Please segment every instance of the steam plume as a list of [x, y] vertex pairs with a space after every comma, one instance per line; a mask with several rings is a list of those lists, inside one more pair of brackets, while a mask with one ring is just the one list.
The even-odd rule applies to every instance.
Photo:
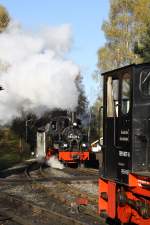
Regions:
[[28, 32], [24, 30], [17, 23], [10, 23], [10, 24], [6, 31], [0, 34], [0, 85], [5, 89], [0, 92], [0, 121], [7, 122], [19, 115], [21, 110], [28, 111], [32, 111], [38, 115], [48, 109], [59, 108], [72, 110], [77, 106], [78, 92], [74, 80], [78, 73], [78, 67], [71, 61], [65, 59], [65, 54], [70, 50], [71, 42], [71, 30], [69, 25], [63, 25], [59, 27], [48, 27], [39, 32], [35, 33]]
[[58, 160], [56, 156], [54, 156], [50, 157], [50, 158], [47, 162], [47, 164], [53, 168], [59, 169], [63, 169], [64, 167], [64, 165]]

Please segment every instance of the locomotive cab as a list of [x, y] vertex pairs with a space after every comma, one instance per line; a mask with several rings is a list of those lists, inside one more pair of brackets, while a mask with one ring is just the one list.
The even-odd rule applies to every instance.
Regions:
[[[102, 169], [99, 181], [99, 212], [102, 216], [106, 215], [113, 219], [117, 218], [123, 223], [150, 224], [150, 143], [150, 63], [136, 65], [134, 64], [111, 71], [102, 74], [104, 83], [103, 84], [103, 143], [102, 148], [103, 156]], [[137, 207], [136, 202], [140, 202]]]
[[103, 165], [103, 176], [110, 179], [125, 183], [128, 183], [128, 175], [130, 172], [135, 173], [142, 175], [150, 175], [150, 64], [142, 64], [138, 65], [132, 65], [109, 72], [103, 74], [104, 78], [104, 102], [103, 115], [104, 121], [103, 134], [104, 138], [103, 151], [103, 156], [104, 160]]

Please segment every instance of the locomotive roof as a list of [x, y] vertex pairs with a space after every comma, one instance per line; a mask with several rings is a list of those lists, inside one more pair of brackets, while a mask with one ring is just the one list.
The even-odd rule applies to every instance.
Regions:
[[136, 66], [137, 67], [144, 66], [145, 64], [145, 66], [149, 65], [150, 67], [150, 63], [142, 63], [140, 64], [132, 64], [125, 66], [112, 70], [107, 71], [101, 74], [101, 76], [103, 76], [107, 74], [115, 72], [120, 70], [129, 68], [130, 67]]

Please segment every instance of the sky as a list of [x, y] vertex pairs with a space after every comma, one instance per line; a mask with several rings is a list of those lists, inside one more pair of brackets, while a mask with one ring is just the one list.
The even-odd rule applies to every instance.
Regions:
[[97, 95], [97, 88], [96, 83], [92, 80], [92, 75], [97, 68], [97, 53], [98, 49], [104, 45], [105, 41], [104, 33], [101, 29], [101, 26], [104, 20], [107, 20], [109, 12], [109, 0], [20, 0], [0, 0], [0, 4], [6, 7], [11, 17], [20, 22], [26, 29], [33, 30], [37, 30], [43, 26], [59, 26], [63, 24], [69, 24], [71, 27], [73, 35], [72, 34], [73, 40], [71, 51], [67, 57], [71, 59], [81, 67], [81, 72], [84, 78], [83, 82], [84, 82], [85, 91], [89, 101], [92, 105]]

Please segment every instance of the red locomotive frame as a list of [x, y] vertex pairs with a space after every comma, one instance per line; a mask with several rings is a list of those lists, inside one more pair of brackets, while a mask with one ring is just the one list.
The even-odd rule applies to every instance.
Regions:
[[62, 162], [70, 164], [71, 163], [79, 163], [81, 164], [90, 159], [90, 150], [84, 151], [78, 151], [80, 150], [72, 151], [67, 150], [69, 151], [67, 151], [51, 149], [48, 149], [48, 150], [46, 154], [46, 160], [47, 160], [51, 159], [49, 158], [55, 155], [56, 157], [57, 155], [58, 160], [62, 161]]
[[113, 219], [118, 219], [123, 223], [134, 223], [140, 225], [149, 225], [150, 223], [150, 199], [147, 198], [150, 196], [150, 178], [148, 177], [142, 177], [137, 175], [131, 174], [129, 174], [129, 182], [128, 186], [123, 187], [117, 184], [113, 181], [101, 178], [99, 180], [99, 214], [103, 217], [109, 217]]
[[87, 151], [88, 152], [82, 151], [84, 152], [78, 151], [73, 151], [75, 152], [69, 151], [60, 151], [59, 153], [59, 157], [58, 155], [60, 161], [66, 162], [69, 163], [76, 163], [78, 160], [81, 164], [82, 163], [87, 160], [89, 160], [89, 152]]

